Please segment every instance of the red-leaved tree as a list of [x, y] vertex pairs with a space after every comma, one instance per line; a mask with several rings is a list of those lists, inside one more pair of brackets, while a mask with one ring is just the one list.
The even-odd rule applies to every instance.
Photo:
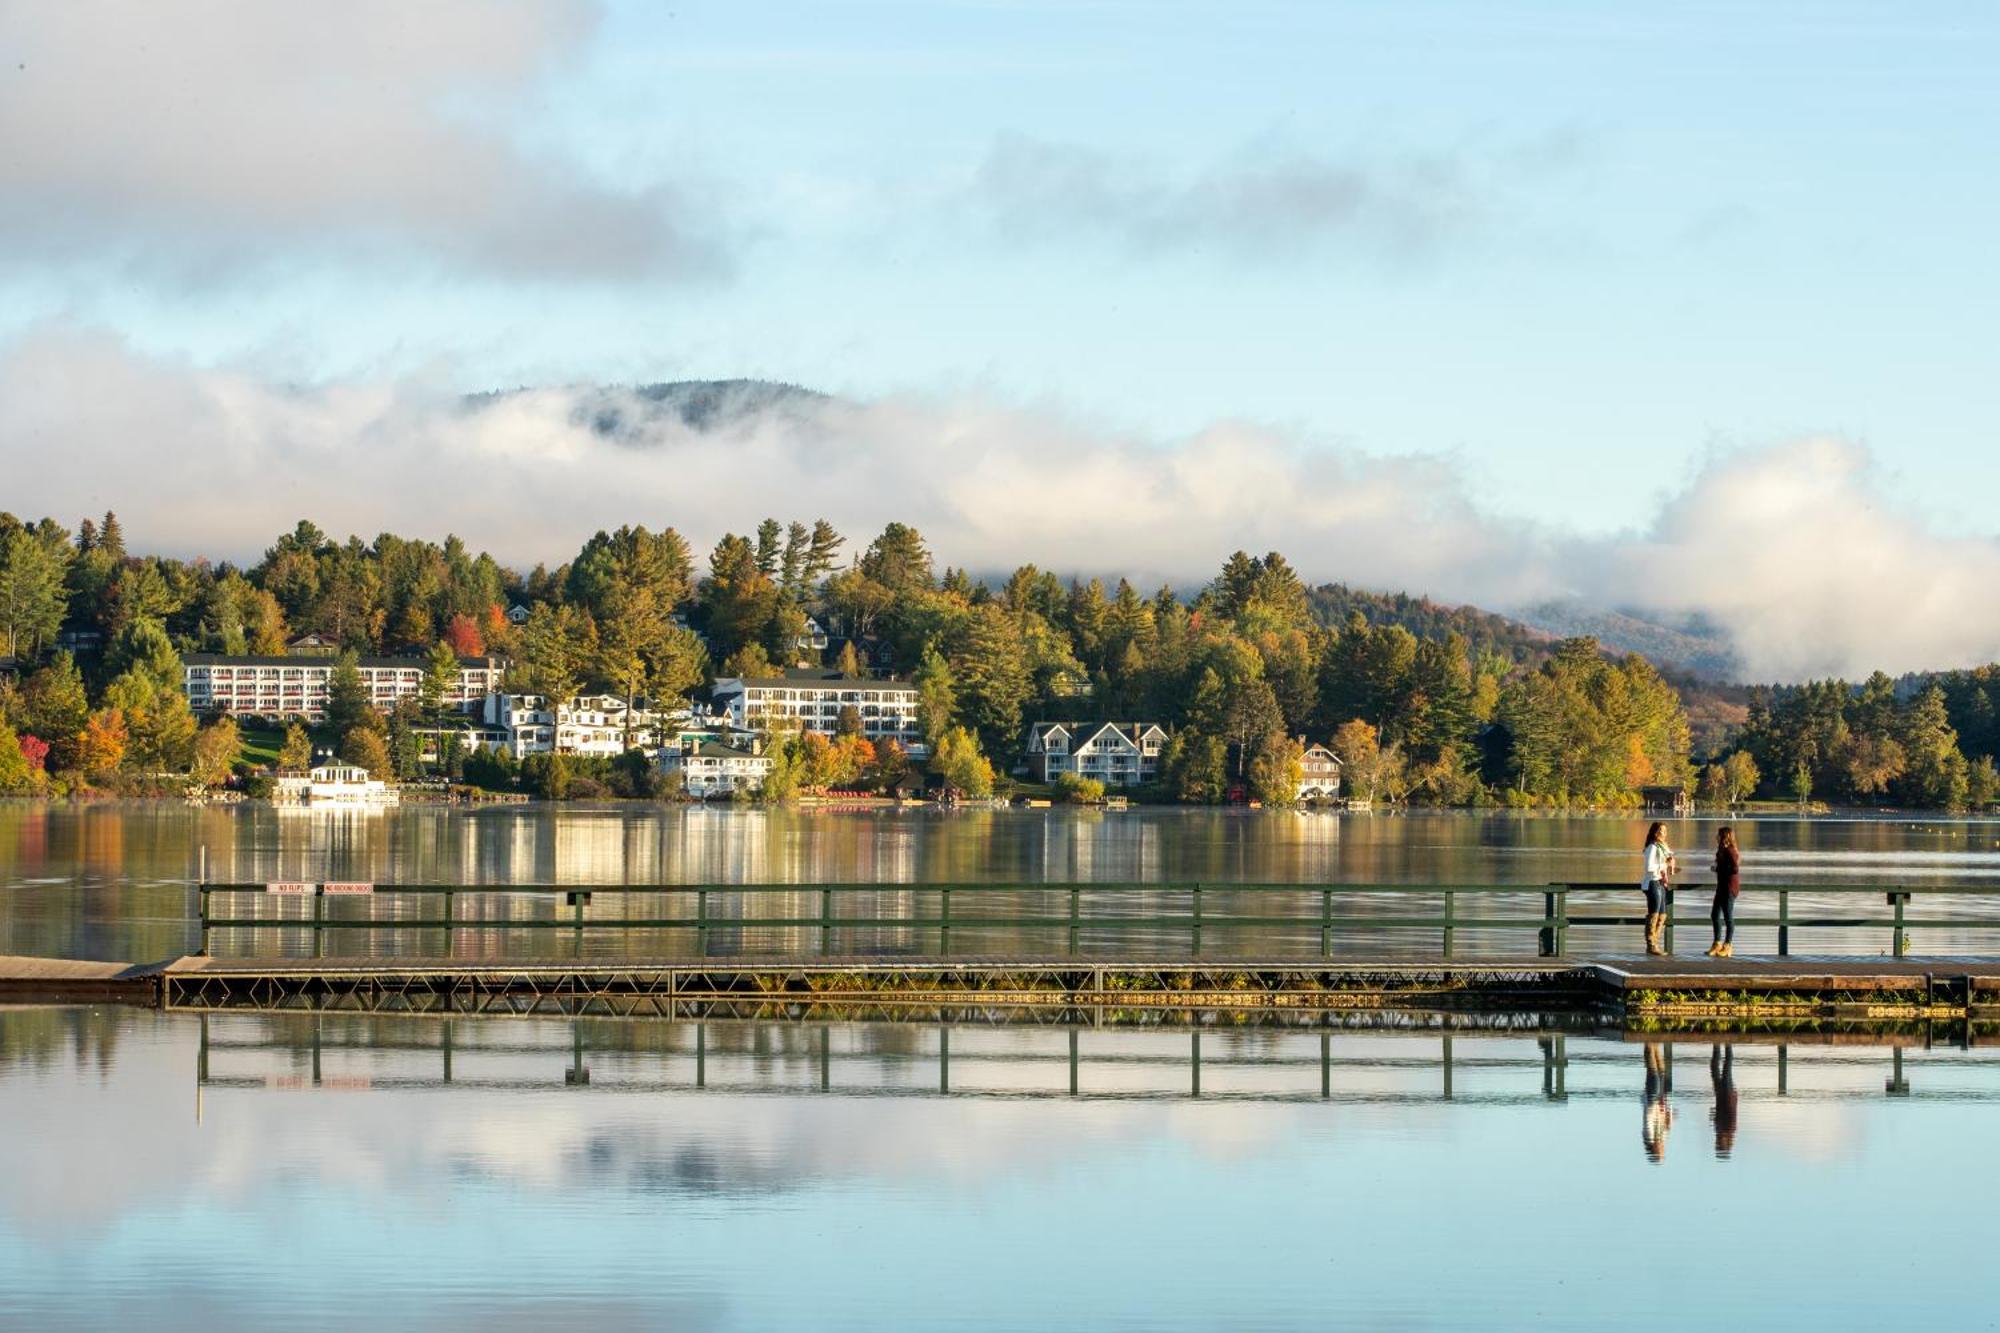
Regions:
[[473, 618], [461, 613], [453, 616], [447, 626], [443, 640], [460, 657], [476, 657], [485, 655], [485, 642], [479, 626]]

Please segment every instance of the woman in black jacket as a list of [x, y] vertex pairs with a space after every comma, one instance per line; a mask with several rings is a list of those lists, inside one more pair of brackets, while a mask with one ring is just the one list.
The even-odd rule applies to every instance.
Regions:
[[1724, 827], [1719, 830], [1713, 867], [1716, 877], [1715, 893], [1711, 914], [1714, 942], [1708, 951], [1709, 957], [1733, 957], [1734, 908], [1740, 887], [1741, 858], [1733, 828]]

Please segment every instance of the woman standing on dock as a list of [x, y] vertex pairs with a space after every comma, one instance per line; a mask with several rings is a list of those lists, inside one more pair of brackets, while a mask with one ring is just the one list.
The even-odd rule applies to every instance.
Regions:
[[1650, 825], [1645, 842], [1642, 888], [1646, 901], [1646, 942], [1648, 955], [1660, 956], [1666, 953], [1662, 940], [1669, 910], [1669, 883], [1675, 868], [1675, 857], [1666, 840], [1664, 823], [1655, 822]]
[[1735, 835], [1729, 826], [1719, 829], [1713, 868], [1716, 876], [1715, 893], [1711, 913], [1714, 942], [1708, 951], [1709, 957], [1733, 957], [1734, 905], [1739, 892], [1741, 859]]

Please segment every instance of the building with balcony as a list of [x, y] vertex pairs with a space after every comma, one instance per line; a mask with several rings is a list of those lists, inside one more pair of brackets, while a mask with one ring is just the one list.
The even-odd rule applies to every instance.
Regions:
[[1303, 775], [1297, 798], [1302, 801], [1331, 801], [1339, 798], [1341, 783], [1341, 761], [1325, 744], [1315, 743], [1304, 746], [1303, 763]]
[[1066, 773], [1100, 781], [1108, 787], [1131, 786], [1158, 781], [1161, 756], [1168, 735], [1163, 727], [1156, 723], [1045, 721], [1030, 725], [1025, 747], [1030, 775], [1040, 782], [1053, 783]]
[[712, 691], [715, 709], [737, 728], [769, 733], [790, 730], [835, 735], [843, 707], [854, 707], [860, 718], [862, 735], [875, 744], [893, 740], [914, 757], [923, 757], [927, 751], [917, 717], [917, 689], [904, 679], [852, 679], [830, 670], [796, 670], [769, 677], [734, 677], [717, 679]]
[[481, 719], [490, 727], [504, 733], [516, 760], [535, 753], [615, 757], [629, 748], [651, 750], [659, 744], [661, 715], [643, 704], [629, 705], [620, 697], [609, 694], [581, 695], [555, 705], [543, 695], [494, 693], [483, 700]]
[[756, 741], [746, 748], [709, 742], [700, 744], [684, 752], [666, 754], [662, 767], [667, 773], [680, 773], [686, 794], [695, 798], [728, 797], [740, 792], [755, 793], [761, 789], [773, 766], [773, 760]]
[[[183, 661], [183, 683], [191, 708], [198, 713], [220, 713], [238, 717], [323, 721], [330, 679], [337, 663], [332, 657], [191, 654]], [[429, 666], [427, 657], [365, 657], [358, 659], [358, 668], [372, 706], [382, 713], [390, 712], [401, 699], [416, 699]], [[501, 683], [506, 663], [498, 657], [460, 657], [458, 676], [445, 694], [445, 705], [455, 711], [471, 712]]]

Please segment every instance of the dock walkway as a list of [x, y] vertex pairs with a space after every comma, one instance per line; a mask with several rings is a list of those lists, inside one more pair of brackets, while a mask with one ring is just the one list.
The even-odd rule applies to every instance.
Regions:
[[1707, 959], [1699, 957], [1498, 958], [1479, 961], [1414, 959], [954, 958], [794, 957], [462, 959], [361, 957], [308, 959], [186, 957], [150, 965], [0, 956], [0, 1001], [139, 1003], [174, 1009], [333, 1010], [428, 1013], [673, 1013], [689, 1005], [718, 1002], [797, 1006], [858, 1003], [1096, 1008], [1446, 1008], [1720, 1014], [1751, 1010], [1854, 1015], [2000, 1017], [2000, 959], [1964, 957], [1890, 958], [1812, 957]]

